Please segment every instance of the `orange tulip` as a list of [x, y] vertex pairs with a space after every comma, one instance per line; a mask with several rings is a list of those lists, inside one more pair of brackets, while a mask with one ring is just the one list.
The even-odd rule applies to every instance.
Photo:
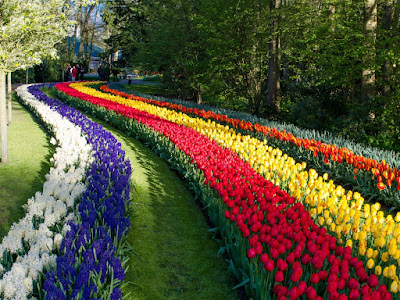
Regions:
[[378, 189], [380, 190], [384, 190], [386, 186], [385, 185], [383, 182], [379, 182], [377, 185]]

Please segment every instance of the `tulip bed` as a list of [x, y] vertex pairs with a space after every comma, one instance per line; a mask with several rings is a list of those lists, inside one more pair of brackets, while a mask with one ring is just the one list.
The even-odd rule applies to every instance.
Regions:
[[116, 97], [101, 93], [80, 84], [73, 84], [74, 88], [89, 93], [98, 94], [117, 102], [149, 111], [171, 121], [190, 127], [216, 141], [221, 145], [238, 153], [241, 158], [246, 161], [261, 175], [280, 187], [305, 205], [316, 223], [326, 228], [329, 233], [337, 238], [340, 245], [353, 247], [353, 254], [359, 255], [366, 264], [369, 269], [374, 269], [375, 273], [391, 280], [394, 287], [398, 284], [398, 277], [396, 273], [400, 260], [400, 251], [397, 247], [400, 230], [399, 220], [400, 213], [394, 218], [390, 215], [384, 216], [384, 212], [380, 210], [380, 204], [364, 204], [364, 200], [358, 192], [347, 191], [341, 186], [337, 186], [331, 181], [327, 181], [328, 175], [319, 176], [315, 170], [305, 171], [305, 163], [298, 163], [278, 149], [273, 149], [263, 141], [237, 133], [233, 129], [198, 118], [192, 118], [184, 114], [169, 110], [162, 107], [151, 105], [142, 100], [130, 101], [125, 98]]
[[88, 120], [84, 115], [56, 100], [48, 98], [39, 88], [44, 86], [32, 85], [18, 87], [17, 92], [21, 100], [41, 118], [55, 136], [51, 141], [58, 147], [51, 161], [53, 165], [43, 186], [43, 192], [37, 192], [34, 198], [28, 200], [26, 216], [12, 227], [0, 246], [1, 256], [1, 266], [0, 294], [2, 299], [25, 299], [33, 297], [51, 299], [78, 299], [85, 298], [117, 299], [121, 298], [120, 286], [124, 276], [123, 268], [127, 246], [124, 238], [130, 221], [124, 216], [129, 194], [130, 163], [124, 159], [124, 154], [115, 138], [103, 130], [101, 126]]
[[[205, 106], [190, 104], [177, 100], [162, 99], [156, 100], [139, 97], [104, 85], [99, 88], [103, 91], [136, 100], [144, 101], [179, 111], [206, 119], [210, 119], [229, 126], [238, 130], [242, 133], [261, 139], [266, 139], [270, 145], [279, 148], [296, 159], [304, 161], [321, 172], [326, 172], [344, 183], [360, 191], [364, 197], [371, 199], [382, 199], [388, 206], [400, 208], [400, 174], [399, 155], [391, 151], [384, 151], [355, 144], [343, 139], [331, 137], [328, 133], [322, 134], [299, 129], [291, 125], [284, 125], [275, 123], [269, 124], [267, 120], [240, 115], [241, 119], [234, 116], [228, 117], [232, 112], [215, 109]], [[297, 133], [292, 135], [288, 130]]]
[[[226, 242], [223, 249], [231, 256], [230, 267], [246, 287], [248, 294], [260, 299], [268, 299], [272, 293], [280, 298], [288, 298], [295, 299], [302, 296], [312, 299], [356, 299], [361, 296], [368, 298], [390, 299], [392, 295], [388, 290], [388, 285], [393, 294], [397, 292], [396, 266], [392, 265], [386, 267], [384, 272], [379, 272], [379, 268], [370, 268], [371, 263], [358, 254], [358, 248], [363, 248], [363, 244], [379, 242], [376, 246], [381, 250], [380, 239], [373, 237], [374, 232], [368, 232], [367, 240], [361, 239], [358, 245], [341, 246], [341, 239], [348, 236], [333, 236], [343, 232], [335, 230], [331, 233], [324, 227], [315, 223], [309, 204], [300, 202], [266, 178], [257, 173], [250, 163], [241, 158], [230, 135], [231, 147], [222, 147], [223, 137], [218, 138], [218, 131], [213, 131], [198, 119], [190, 118], [183, 114], [138, 101], [116, 98], [98, 92], [78, 84], [73, 88], [66, 84], [55, 85], [61, 92], [59, 96], [69, 103], [106, 120], [128, 133], [134, 135], [150, 144], [190, 181], [208, 209], [211, 219], [218, 227]], [[384, 257], [382, 251], [372, 249], [371, 256], [380, 264], [379, 259]], [[308, 176], [322, 179], [313, 181], [317, 185], [325, 181], [313, 171]], [[349, 209], [363, 204], [356, 203], [360, 196], [355, 193], [354, 205], [347, 205]], [[284, 157], [281, 152], [264, 145], [271, 152], [280, 157]], [[343, 207], [348, 195], [342, 194], [340, 201]], [[303, 166], [292, 162], [293, 171]], [[250, 143], [247, 153], [257, 151]], [[371, 215], [375, 215], [379, 207], [373, 206]], [[385, 263], [391, 263], [394, 258], [390, 256]], [[206, 122], [217, 128], [221, 128], [211, 122]], [[365, 210], [360, 215], [365, 219]], [[391, 217], [390, 224], [396, 223]], [[261, 152], [259, 156], [269, 153]]]

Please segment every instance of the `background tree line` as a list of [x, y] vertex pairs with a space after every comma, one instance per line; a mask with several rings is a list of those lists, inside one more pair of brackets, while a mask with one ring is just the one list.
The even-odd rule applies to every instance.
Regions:
[[115, 47], [121, 48], [132, 64], [150, 70], [162, 72], [164, 83], [180, 97], [199, 102], [205, 102], [229, 108], [244, 110], [264, 117], [282, 120], [307, 128], [323, 129], [380, 147], [400, 150], [400, 116], [399, 85], [400, 33], [399, 28], [400, 0], [271, 0], [267, 1], [253, 0], [138, 0], [130, 2], [117, 0], [107, 2], [107, 8], [103, 17], [114, 32], [110, 39]]

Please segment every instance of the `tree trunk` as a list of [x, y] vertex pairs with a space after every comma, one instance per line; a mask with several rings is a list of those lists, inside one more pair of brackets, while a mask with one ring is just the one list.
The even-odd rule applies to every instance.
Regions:
[[263, 21], [261, 20], [262, 10], [262, 5], [261, 1], [256, 1], [258, 2], [254, 5], [255, 13], [255, 19], [253, 31], [253, 44], [252, 51], [250, 55], [250, 59], [251, 69], [249, 73], [249, 84], [248, 82], [249, 90], [249, 105], [251, 110], [253, 114], [258, 115], [260, 108], [262, 100], [262, 88], [265, 80], [264, 63], [263, 55], [262, 51], [263, 47], [263, 37], [257, 34], [258, 32], [258, 28], [262, 25]]
[[197, 85], [196, 96], [196, 100], [197, 104], [202, 104], [202, 98], [201, 89], [200, 85]]
[[83, 7], [82, 10], [81, 20], [80, 29], [81, 29], [80, 34], [80, 42], [78, 54], [78, 57], [84, 57], [85, 52], [84, 49], [85, 42], [87, 42], [88, 38], [88, 27], [90, 16], [95, 7], [93, 5], [88, 8], [86, 7], [83, 11]]
[[397, 0], [395, 6], [395, 8], [393, 18], [393, 28], [397, 28], [399, 23], [400, 13], [400, 0]]
[[82, 55], [84, 47], [84, 42], [85, 26], [85, 22], [86, 24], [84, 17], [86, 15], [82, 12], [87, 8], [81, 7], [80, 12], [80, 24], [79, 22], [80, 30], [80, 41], [78, 51], [78, 59]]
[[336, 8], [334, 4], [330, 3], [329, 6], [329, 15], [328, 20], [329, 18], [329, 24], [330, 32], [333, 33], [335, 32], [335, 25], [334, 21], [335, 17]]
[[78, 27], [81, 22], [81, 17], [80, 11], [81, 13], [81, 8], [80, 6], [77, 12], [76, 19], [77, 23], [75, 25], [73, 38], [72, 47], [71, 57], [69, 58], [70, 62], [72, 61], [75, 55], [75, 51], [76, 47], [77, 37]]
[[375, 59], [375, 46], [377, 23], [377, 0], [365, 0], [364, 28], [366, 37], [366, 45], [368, 50], [366, 55], [364, 58], [364, 63], [365, 67], [362, 73], [362, 88], [365, 94], [372, 97], [375, 93], [375, 71], [373, 67]]
[[61, 71], [61, 81], [64, 82], [65, 80], [65, 73], [66, 67], [63, 65], [62, 64]]
[[7, 122], [6, 101], [6, 85], [5, 72], [4, 70], [0, 70], [0, 117], [1, 139], [1, 163], [3, 164], [7, 164], [8, 162], [8, 156], [7, 135]]
[[[268, 70], [268, 89], [266, 103], [267, 108], [271, 107], [277, 111], [281, 110], [280, 109], [280, 59], [280, 38], [278, 30], [279, 28], [279, 17], [274, 15], [271, 23], [272, 39], [269, 44], [269, 48], [270, 56]], [[277, 9], [279, 9], [281, 0], [270, 0], [270, 9], [273, 14]]]
[[[391, 29], [392, 15], [392, 0], [387, 0], [384, 7], [385, 17], [385, 21], [384, 25], [385, 33], [383, 38], [385, 39], [389, 38], [389, 34]], [[385, 60], [382, 67], [383, 73], [384, 84], [383, 89], [383, 95], [387, 96], [390, 92], [390, 72], [391, 68], [389, 59], [385, 59]], [[388, 41], [386, 39], [385, 46], [386, 51], [389, 51], [390, 47], [390, 45]]]
[[[94, 21], [93, 26], [92, 32], [91, 33], [90, 43], [90, 47], [88, 61], [89, 63], [92, 55], [93, 49], [93, 44], [95, 35], [96, 25], [96, 21]], [[100, 5], [98, 5], [96, 9], [95, 16], [94, 15], [94, 20], [97, 20], [97, 17], [100, 9]]]
[[8, 105], [8, 125], [9, 127], [12, 123], [12, 89], [11, 76], [11, 72], [8, 72], [7, 77], [7, 87]]
[[30, 83], [29, 82], [29, 68], [27, 68], [26, 71], [26, 84]]

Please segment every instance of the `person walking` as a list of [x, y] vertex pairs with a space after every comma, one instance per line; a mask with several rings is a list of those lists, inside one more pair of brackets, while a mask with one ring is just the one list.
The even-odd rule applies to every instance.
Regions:
[[80, 69], [80, 80], [84, 80], [84, 76], [85, 70], [83, 65]]
[[75, 82], [76, 80], [76, 79], [78, 72], [77, 68], [74, 66], [72, 69], [72, 81]]
[[70, 69], [71, 69], [70, 65], [67, 65], [66, 69], [65, 73], [66, 71], [65, 75], [65, 79], [66, 81], [70, 81]]
[[69, 65], [68, 64], [67, 71], [67, 79], [68, 81], [72, 81], [72, 67]]
[[77, 64], [76, 67], [77, 72], [76, 77], [76, 81], [78, 81], [80, 79], [80, 75], [81, 69], [80, 65]]

